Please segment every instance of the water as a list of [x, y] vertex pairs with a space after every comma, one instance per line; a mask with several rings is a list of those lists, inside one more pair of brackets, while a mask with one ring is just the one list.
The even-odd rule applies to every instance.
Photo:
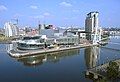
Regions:
[[[88, 78], [85, 78], [85, 73], [84, 71], [89, 68], [91, 68], [98, 65], [111, 60], [118, 58], [120, 58], [120, 52], [112, 50], [96, 47], [92, 47], [84, 48], [73, 50], [58, 53], [50, 54], [44, 54], [33, 56], [26, 57], [18, 59], [13, 58], [9, 56], [5, 50], [7, 46], [7, 49], [11, 49], [12, 48], [11, 45], [0, 44], [0, 50], [1, 48], [0, 57], [0, 82], [94, 82]], [[111, 37], [110, 42], [119, 43], [120, 43], [120, 37], [114, 38], [116, 37]], [[120, 48], [118, 45], [108, 44], [107, 47], [111, 47], [115, 46], [115, 48]]]

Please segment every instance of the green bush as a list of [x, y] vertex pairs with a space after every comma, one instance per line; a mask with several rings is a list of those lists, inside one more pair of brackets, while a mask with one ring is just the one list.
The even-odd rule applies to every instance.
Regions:
[[115, 62], [109, 62], [109, 66], [107, 68], [107, 77], [110, 79], [114, 79], [118, 77], [119, 73], [119, 67], [117, 63]]

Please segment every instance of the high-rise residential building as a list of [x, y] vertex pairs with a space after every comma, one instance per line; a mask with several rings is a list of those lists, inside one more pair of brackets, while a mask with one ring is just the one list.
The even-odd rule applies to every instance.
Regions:
[[18, 28], [16, 24], [12, 24], [11, 22], [7, 22], [7, 24], [6, 22], [4, 26], [5, 32], [5, 36], [8, 37], [14, 36], [18, 35]]
[[100, 13], [96, 12], [90, 12], [89, 14], [88, 12], [85, 22], [85, 29], [87, 32], [91, 32], [92, 33], [97, 32], [97, 28], [99, 27], [98, 24], [99, 20], [98, 22], [98, 14]]
[[90, 41], [91, 43], [95, 44], [101, 40], [101, 36], [100, 29], [98, 24], [99, 22], [98, 17], [99, 13], [96, 11], [94, 12], [92, 12], [88, 13], [85, 21], [85, 31], [87, 32], [86, 35], [86, 39]]

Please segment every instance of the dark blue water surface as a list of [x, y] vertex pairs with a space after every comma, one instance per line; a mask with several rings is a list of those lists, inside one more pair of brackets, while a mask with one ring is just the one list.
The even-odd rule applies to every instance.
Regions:
[[[73, 50], [61, 52], [60, 53], [42, 54], [37, 55], [33, 56], [30, 56], [22, 58], [13, 58], [7, 54], [6, 49], [8, 46], [8, 44], [0, 44], [0, 82], [94, 82], [88, 78], [85, 78], [85, 69], [86, 71], [89, 67], [90, 68], [94, 67], [98, 65], [114, 59], [120, 58], [120, 52], [118, 51], [101, 48], [96, 46], [94, 47], [90, 47]], [[116, 37], [111, 37], [110, 40], [110, 42], [119, 43], [120, 45], [120, 37], [114, 38]], [[120, 46], [111, 43], [105, 46], [109, 47], [113, 47], [120, 49]]]

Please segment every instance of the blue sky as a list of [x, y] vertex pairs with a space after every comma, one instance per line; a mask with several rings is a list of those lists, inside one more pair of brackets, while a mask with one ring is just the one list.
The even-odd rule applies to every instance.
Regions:
[[87, 13], [88, 13], [91, 11], [97, 11], [101, 14], [99, 14], [100, 26], [105, 27], [120, 27], [120, 0], [0, 0], [0, 27], [3, 27], [5, 22], [9, 21], [15, 18], [17, 18], [19, 21], [19, 26], [29, 26], [36, 27], [38, 23], [39, 20], [41, 23], [52, 24], [56, 26], [77, 26], [84, 27], [84, 21]]

